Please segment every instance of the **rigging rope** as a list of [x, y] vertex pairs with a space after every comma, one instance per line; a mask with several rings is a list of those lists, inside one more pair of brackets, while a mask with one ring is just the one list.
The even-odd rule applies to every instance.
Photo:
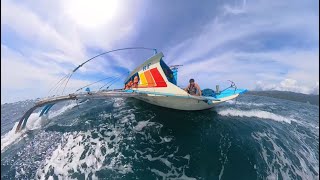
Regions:
[[63, 89], [62, 94], [63, 94], [67, 85], [73, 74], [74, 73], [85, 64], [94, 59], [95, 58], [96, 58], [105, 54], [117, 51], [133, 49], [138, 49], [153, 50], [155, 53], [156, 55], [157, 51], [155, 48], [138, 47], [130, 47], [128, 48], [124, 48], [116, 49], [109, 51], [101, 53], [87, 60], [79, 65], [74, 69], [73, 69], [71, 73], [64, 77], [64, 78], [62, 79], [67, 78], [67, 80]]
[[[50, 92], [55, 90], [58, 86], [58, 85], [63, 79], [67, 78], [68, 74], [62, 78], [53, 86], [52, 87], [49, 91], [48, 94], [50, 94]], [[70, 73], [69, 72], [69, 74], [70, 74]]]
[[62, 92], [62, 96], [63, 94], [65, 89], [70, 79], [73, 74], [72, 72], [69, 77], [67, 79], [66, 83]]
[[114, 79], [105, 84], [101, 87], [100, 86], [99, 91], [104, 87], [110, 83], [111, 83], [107, 88], [107, 89], [113, 84], [117, 81], [114, 81], [119, 79], [127, 73], [123, 73], [119, 76], [116, 76], [118, 77]]
[[105, 52], [104, 52], [93, 57], [84, 62], [74, 69], [73, 72], [77, 71], [78, 69], [88, 62], [95, 58], [108, 53], [118, 51], [132, 49], [143, 49], [156, 51], [154, 52], [157, 53], [157, 50], [153, 48], [137, 47], [131, 47], [129, 48], [122, 48], [109, 51]]
[[113, 78], [111, 77], [106, 77], [108, 78], [104, 78], [95, 82], [92, 83], [82, 87], [75, 91], [76, 92], [77, 92], [83, 89], [84, 88], [97, 83], [105, 80], [108, 79]]
[[57, 87], [56, 90], [56, 94], [58, 94], [60, 89], [60, 87], [61, 89], [64, 83], [68, 78], [71, 74], [71, 73], [67, 74], [66, 76]]

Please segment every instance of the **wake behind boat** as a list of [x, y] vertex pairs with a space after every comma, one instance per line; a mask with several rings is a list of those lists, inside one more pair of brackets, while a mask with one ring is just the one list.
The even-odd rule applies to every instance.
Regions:
[[[236, 98], [241, 94], [247, 91], [246, 89], [238, 89], [233, 81], [231, 81], [231, 86], [221, 91], [218, 89], [215, 91], [211, 89], [207, 89], [203, 90], [202, 96], [191, 95], [183, 89], [177, 86], [177, 76], [178, 70], [177, 66], [173, 66], [170, 68], [162, 59], [164, 56], [162, 52], [157, 53], [155, 49], [155, 55], [150, 58], [132, 71], [125, 81], [123, 89], [114, 89], [108, 90], [108, 88], [103, 90], [91, 91], [87, 88], [87, 92], [75, 93], [67, 95], [58, 96], [54, 96], [42, 99], [36, 103], [36, 105], [27, 111], [20, 120], [16, 130], [18, 132], [25, 128], [28, 119], [32, 112], [39, 107], [43, 107], [40, 116], [47, 114], [51, 107], [56, 103], [69, 100], [79, 100], [83, 101], [89, 99], [102, 99], [118, 97], [125, 98], [132, 97], [154, 105], [172, 109], [189, 111], [209, 109], [220, 103]], [[84, 62], [77, 67], [69, 74], [60, 80], [58, 84], [66, 83], [64, 87], [65, 88], [73, 73], [75, 72], [85, 64], [95, 58], [101, 55], [119, 50], [132, 49], [136, 48], [124, 48], [122, 49], [113, 50], [96, 56]], [[149, 49], [147, 48], [139, 48], [142, 49]]]

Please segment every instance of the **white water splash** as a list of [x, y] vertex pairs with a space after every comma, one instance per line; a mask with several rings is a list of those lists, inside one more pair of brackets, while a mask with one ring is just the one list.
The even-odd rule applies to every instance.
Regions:
[[29, 130], [33, 130], [38, 129], [42, 127], [49, 122], [49, 119], [57, 116], [72, 108], [78, 104], [75, 103], [71, 103], [68, 105], [64, 106], [58, 110], [51, 112], [49, 112], [49, 114], [39, 117], [40, 113], [41, 112], [33, 113], [32, 113], [28, 119], [26, 126], [26, 128], [17, 133], [15, 133], [16, 128], [19, 122], [16, 122], [11, 130], [7, 133], [2, 136], [1, 137], [1, 153], [5, 151], [9, 145], [10, 145], [14, 144], [18, 142], [23, 138], [27, 136], [26, 132]]
[[26, 137], [25, 130], [21, 131], [17, 133], [15, 133], [15, 130], [18, 124], [18, 122], [16, 122], [13, 127], [12, 130], [11, 130], [7, 133], [5, 135], [1, 136], [1, 153], [3, 153], [7, 148], [10, 144], [14, 144], [21, 140], [22, 138]]
[[[319, 179], [319, 159], [313, 149], [304, 141], [305, 139], [300, 132], [293, 130], [292, 134], [295, 140], [299, 140], [296, 148], [288, 148], [288, 146], [292, 146], [294, 144], [287, 141], [283, 146], [287, 146], [287, 150], [285, 149], [276, 142], [279, 138], [277, 136], [275, 132], [255, 132], [250, 135], [259, 143], [261, 151], [259, 153], [262, 158], [268, 169], [263, 168], [261, 176], [265, 177], [264, 173], [266, 173], [267, 177], [266, 179], [279, 179], [279, 175], [284, 179], [297, 179], [293, 176], [298, 176], [303, 179]], [[288, 151], [296, 157], [291, 159]], [[266, 146], [266, 143], [270, 144], [272, 147]], [[293, 161], [298, 159], [299, 163]], [[264, 167], [265, 165], [261, 165]], [[258, 168], [259, 171], [259, 165]]]
[[170, 136], [163, 137], [159, 136], [159, 137], [161, 140], [160, 144], [161, 143], [166, 143], [170, 142], [175, 138], [173, 137], [168, 137]]
[[276, 105], [276, 103], [259, 103], [247, 102], [243, 102], [234, 100], [230, 100], [225, 102], [233, 105], [235, 104], [238, 105], [251, 106], [255, 106], [259, 107], [264, 106], [269, 106]]
[[[60, 178], [65, 179], [69, 179], [71, 172], [76, 172], [81, 173], [85, 175], [86, 180], [91, 172], [94, 177], [95, 172], [105, 169], [109, 169], [117, 172], [123, 174], [127, 173], [132, 172], [132, 165], [128, 164], [121, 164], [120, 160], [123, 156], [119, 151], [119, 145], [123, 138], [121, 134], [117, 128], [114, 129], [103, 136], [95, 131], [79, 132], [67, 133], [62, 136], [66, 141], [66, 143], [62, 145], [60, 144], [57, 149], [53, 152], [52, 156], [47, 159], [46, 160], [44, 167], [39, 168], [37, 172], [36, 177], [40, 179], [45, 179], [45, 176], [52, 171]], [[91, 137], [96, 133], [98, 134], [99, 138], [95, 138]], [[105, 163], [106, 159], [111, 159], [110, 163], [107, 164]], [[110, 148], [107, 144], [110, 143], [114, 145]], [[99, 140], [101, 138], [105, 139], [103, 141]]]
[[139, 131], [140, 131], [144, 128], [148, 126], [151, 126], [155, 124], [154, 122], [149, 122], [150, 120], [146, 121], [139, 121], [138, 123], [134, 128], [134, 130]]
[[123, 106], [124, 102], [125, 103], [123, 98], [114, 98], [113, 108], [114, 106], [114, 108], [118, 108], [122, 106]]
[[263, 119], [269, 119], [280, 122], [285, 122], [291, 124], [292, 121], [297, 122], [298, 122], [297, 120], [290, 118], [285, 117], [269, 112], [261, 110], [248, 110], [248, 111], [233, 109], [227, 109], [223, 110], [219, 110], [218, 113], [219, 115], [226, 116], [231, 116], [248, 117], [255, 117]]
[[221, 180], [222, 177], [224, 172], [224, 168], [228, 161], [228, 159], [227, 155], [229, 150], [231, 146], [231, 143], [229, 137], [228, 139], [228, 135], [222, 135], [221, 133], [221, 137], [219, 143], [220, 156], [219, 160], [220, 160], [222, 165], [221, 170], [219, 174], [219, 180]]
[[[121, 174], [133, 173], [132, 166], [130, 163], [122, 163], [124, 156], [119, 150], [125, 137], [124, 137], [126, 129], [124, 128], [125, 124], [130, 124], [131, 122], [135, 122], [135, 116], [131, 113], [133, 109], [125, 110], [119, 107], [114, 109], [113, 114], [109, 113], [103, 112], [98, 115], [100, 119], [116, 118], [120, 122], [115, 127], [110, 124], [101, 124], [100, 131], [104, 129], [104, 133], [102, 134], [96, 130], [91, 130], [84, 132], [65, 133], [62, 137], [65, 141], [65, 143], [61, 143], [51, 156], [45, 160], [44, 166], [38, 168], [36, 175], [37, 179], [45, 179], [45, 177], [53, 171], [55, 175], [57, 175], [59, 179], [71, 179], [71, 174], [78, 173], [85, 175], [85, 179], [98, 179], [95, 172], [108, 169]], [[135, 138], [130, 136], [126, 139]], [[122, 99], [118, 100], [122, 102]]]

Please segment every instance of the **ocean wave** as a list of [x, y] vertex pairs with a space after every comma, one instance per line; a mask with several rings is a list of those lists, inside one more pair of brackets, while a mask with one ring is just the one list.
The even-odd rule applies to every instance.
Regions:
[[76, 103], [71, 103], [55, 111], [51, 112], [46, 115], [39, 117], [40, 113], [41, 112], [32, 113], [28, 119], [26, 126], [26, 128], [16, 133], [15, 131], [17, 126], [19, 122], [16, 122], [12, 129], [7, 133], [2, 136], [1, 137], [1, 153], [5, 151], [9, 145], [10, 145], [14, 144], [18, 142], [23, 138], [27, 136], [26, 133], [29, 130], [33, 130], [38, 129], [42, 127], [50, 121], [47, 121], [51, 118], [55, 117], [62, 114], [66, 111], [70, 109], [71, 109], [77, 105]]
[[226, 165], [228, 161], [228, 157], [227, 155], [231, 146], [231, 142], [229, 138], [228, 139], [228, 134], [224, 135], [221, 135], [221, 137], [219, 143], [220, 157], [219, 159], [221, 163], [221, 169], [219, 175], [219, 180], [221, 180], [224, 172], [225, 165]]
[[[7, 138], [17, 139], [11, 145], [23, 138], [19, 149], [6, 150], [3, 166], [8, 169], [2, 177], [4, 179], [12, 178], [21, 179], [95, 179], [103, 178], [110, 179], [204, 179], [213, 179], [258, 177], [254, 179], [300, 179], [319, 179], [318, 146], [318, 118], [316, 108], [309, 110], [307, 106], [305, 111], [301, 111], [302, 107], [295, 104], [280, 103], [268, 108], [275, 101], [254, 101], [255, 103], [240, 102], [239, 106], [221, 105], [213, 110], [226, 121], [188, 121], [189, 114], [193, 114], [197, 118], [207, 118], [216, 117], [216, 113], [208, 113], [208, 116], [191, 112], [185, 116], [177, 113], [177, 115], [164, 116], [164, 110], [158, 111], [154, 109], [140, 108], [139, 105], [133, 106], [119, 98], [104, 104], [89, 102], [91, 109], [81, 112], [79, 118], [66, 112], [65, 116], [69, 119], [73, 118], [78, 124], [72, 124], [76, 126], [86, 123], [93, 125], [79, 128], [71, 128], [66, 131], [57, 128], [46, 131], [35, 131], [18, 135], [13, 132]], [[39, 112], [31, 115], [25, 131], [41, 128], [51, 118], [68, 110], [67, 105], [58, 110], [50, 111], [50, 114], [39, 119]], [[227, 120], [246, 119], [259, 121], [261, 123], [247, 123], [242, 132], [237, 130], [243, 123], [234, 128], [219, 128], [228, 124]], [[240, 157], [244, 170], [239, 174], [229, 174], [238, 164]], [[182, 134], [190, 131], [194, 132], [185, 139]], [[167, 116], [176, 121], [163, 121]], [[178, 123], [187, 119], [187, 123], [179, 124]], [[62, 119], [61, 123], [67, 122]], [[15, 171], [15, 175], [10, 174]], [[16, 122], [13, 129], [17, 126]]]
[[248, 117], [255, 117], [263, 119], [270, 119], [275, 121], [289, 123], [291, 124], [292, 121], [297, 122], [297, 120], [272, 113], [267, 111], [259, 110], [247, 110], [249, 111], [234, 109], [225, 109], [223, 110], [218, 110], [218, 114], [224, 116], [229, 116]]
[[[197, 179], [186, 175], [185, 170], [188, 168], [191, 155], [188, 154], [183, 156], [177, 155], [180, 147], [174, 146], [174, 137], [169, 135], [165, 136], [160, 136], [160, 129], [164, 126], [157, 122], [151, 122], [152, 117], [147, 116], [145, 121], [136, 121], [135, 117], [132, 109], [113, 109], [114, 117], [119, 123], [114, 125], [108, 124], [101, 124], [98, 129], [63, 134], [64, 143], [62, 142], [45, 161], [42, 166], [38, 168], [36, 175], [36, 179], [43, 179], [51, 175], [62, 179], [69, 179], [76, 176], [81, 176], [85, 179], [98, 179], [105, 173], [112, 174], [112, 178], [122, 177], [137, 177], [136, 173], [143, 171], [133, 169], [134, 165], [141, 164], [147, 164], [151, 167], [142, 170], [149, 172], [152, 177], [157, 176], [158, 178], [193, 179]], [[102, 112], [98, 117], [105, 118], [110, 118], [110, 113]], [[182, 165], [174, 165], [177, 161], [186, 163]], [[161, 163], [160, 167], [153, 165]], [[145, 143], [149, 145], [144, 148]]]
[[114, 108], [118, 108], [122, 106], [123, 106], [124, 102], [125, 103], [123, 98], [113, 98], [114, 101], [113, 106]]
[[[120, 163], [123, 156], [119, 150], [119, 143], [122, 139], [121, 133], [115, 128], [109, 131], [107, 136], [103, 136], [95, 131], [67, 133], [63, 135], [65, 142], [64, 144], [60, 144], [56, 150], [52, 153], [51, 157], [47, 158], [45, 162], [43, 167], [40, 167], [37, 171], [36, 178], [43, 179], [47, 176], [52, 172], [59, 178], [70, 178], [71, 174], [75, 173], [79, 173], [84, 174], [86, 180], [89, 177], [93, 179], [98, 179], [95, 176], [95, 172], [105, 169], [109, 169], [117, 172], [123, 174], [127, 173], [132, 172], [132, 164], [124, 164]], [[98, 134], [98, 138], [93, 138], [94, 134]], [[104, 140], [100, 142], [99, 138], [103, 138]], [[108, 145], [112, 143], [112, 146]], [[111, 161], [107, 161], [108, 158]]]
[[228, 100], [230, 101], [226, 101], [226, 103], [238, 105], [251, 106], [255, 106], [259, 107], [264, 106], [268, 106], [277, 105], [274, 103], [258, 103], [248, 102], [244, 102], [233, 100]]
[[146, 120], [148, 121], [139, 121], [138, 123], [134, 128], [134, 130], [139, 131], [140, 131], [144, 128], [148, 126], [151, 126], [156, 124], [153, 122], [148, 122], [151, 120]]
[[[319, 179], [319, 164], [317, 152], [305, 142], [305, 139], [302, 134], [297, 131], [291, 132], [292, 136], [292, 141], [288, 139], [279, 143], [279, 138], [277, 137], [277, 133], [268, 131], [266, 132], [254, 132], [251, 134], [252, 138], [256, 140], [259, 145], [259, 154], [263, 161], [259, 162], [257, 168], [260, 177], [266, 177], [266, 179], [279, 179], [279, 175], [284, 179], [298, 179], [298, 177], [305, 179]], [[269, 143], [270, 147], [265, 145]], [[260, 167], [268, 167], [266, 169]]]

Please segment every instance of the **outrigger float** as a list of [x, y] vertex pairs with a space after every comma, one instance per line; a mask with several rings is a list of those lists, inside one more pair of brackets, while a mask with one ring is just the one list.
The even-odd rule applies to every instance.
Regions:
[[[53, 96], [39, 100], [34, 106], [26, 112], [20, 120], [16, 130], [18, 132], [25, 128], [28, 118], [35, 109], [42, 107], [39, 117], [47, 113], [52, 107], [56, 103], [69, 100], [76, 100], [99, 99], [114, 98], [118, 97], [123, 98], [127, 98], [132, 97], [154, 105], [179, 110], [192, 111], [209, 109], [220, 103], [236, 98], [241, 94], [247, 91], [246, 89], [238, 89], [233, 81], [231, 81], [231, 86], [219, 92], [218, 87], [217, 87], [216, 91], [209, 89], [212, 93], [203, 93], [203, 96], [194, 96], [189, 94], [183, 89], [177, 86], [177, 71], [179, 65], [169, 67], [162, 59], [164, 56], [162, 52], [157, 53], [156, 49], [144, 48], [138, 47], [136, 48], [125, 48], [109, 51], [98, 55], [86, 61], [78, 66], [69, 74], [60, 80], [58, 83], [62, 84], [66, 81], [63, 92], [73, 73], [75, 72], [86, 63], [99, 56], [108, 53], [121, 50], [134, 49], [149, 49], [155, 51], [155, 55], [133, 70], [125, 80], [123, 89], [114, 89], [108, 90], [109, 87], [106, 89], [101, 90], [102, 86], [98, 91], [90, 91], [84, 92], [69, 94], [70, 95]], [[82, 87], [76, 91], [83, 89]]]

